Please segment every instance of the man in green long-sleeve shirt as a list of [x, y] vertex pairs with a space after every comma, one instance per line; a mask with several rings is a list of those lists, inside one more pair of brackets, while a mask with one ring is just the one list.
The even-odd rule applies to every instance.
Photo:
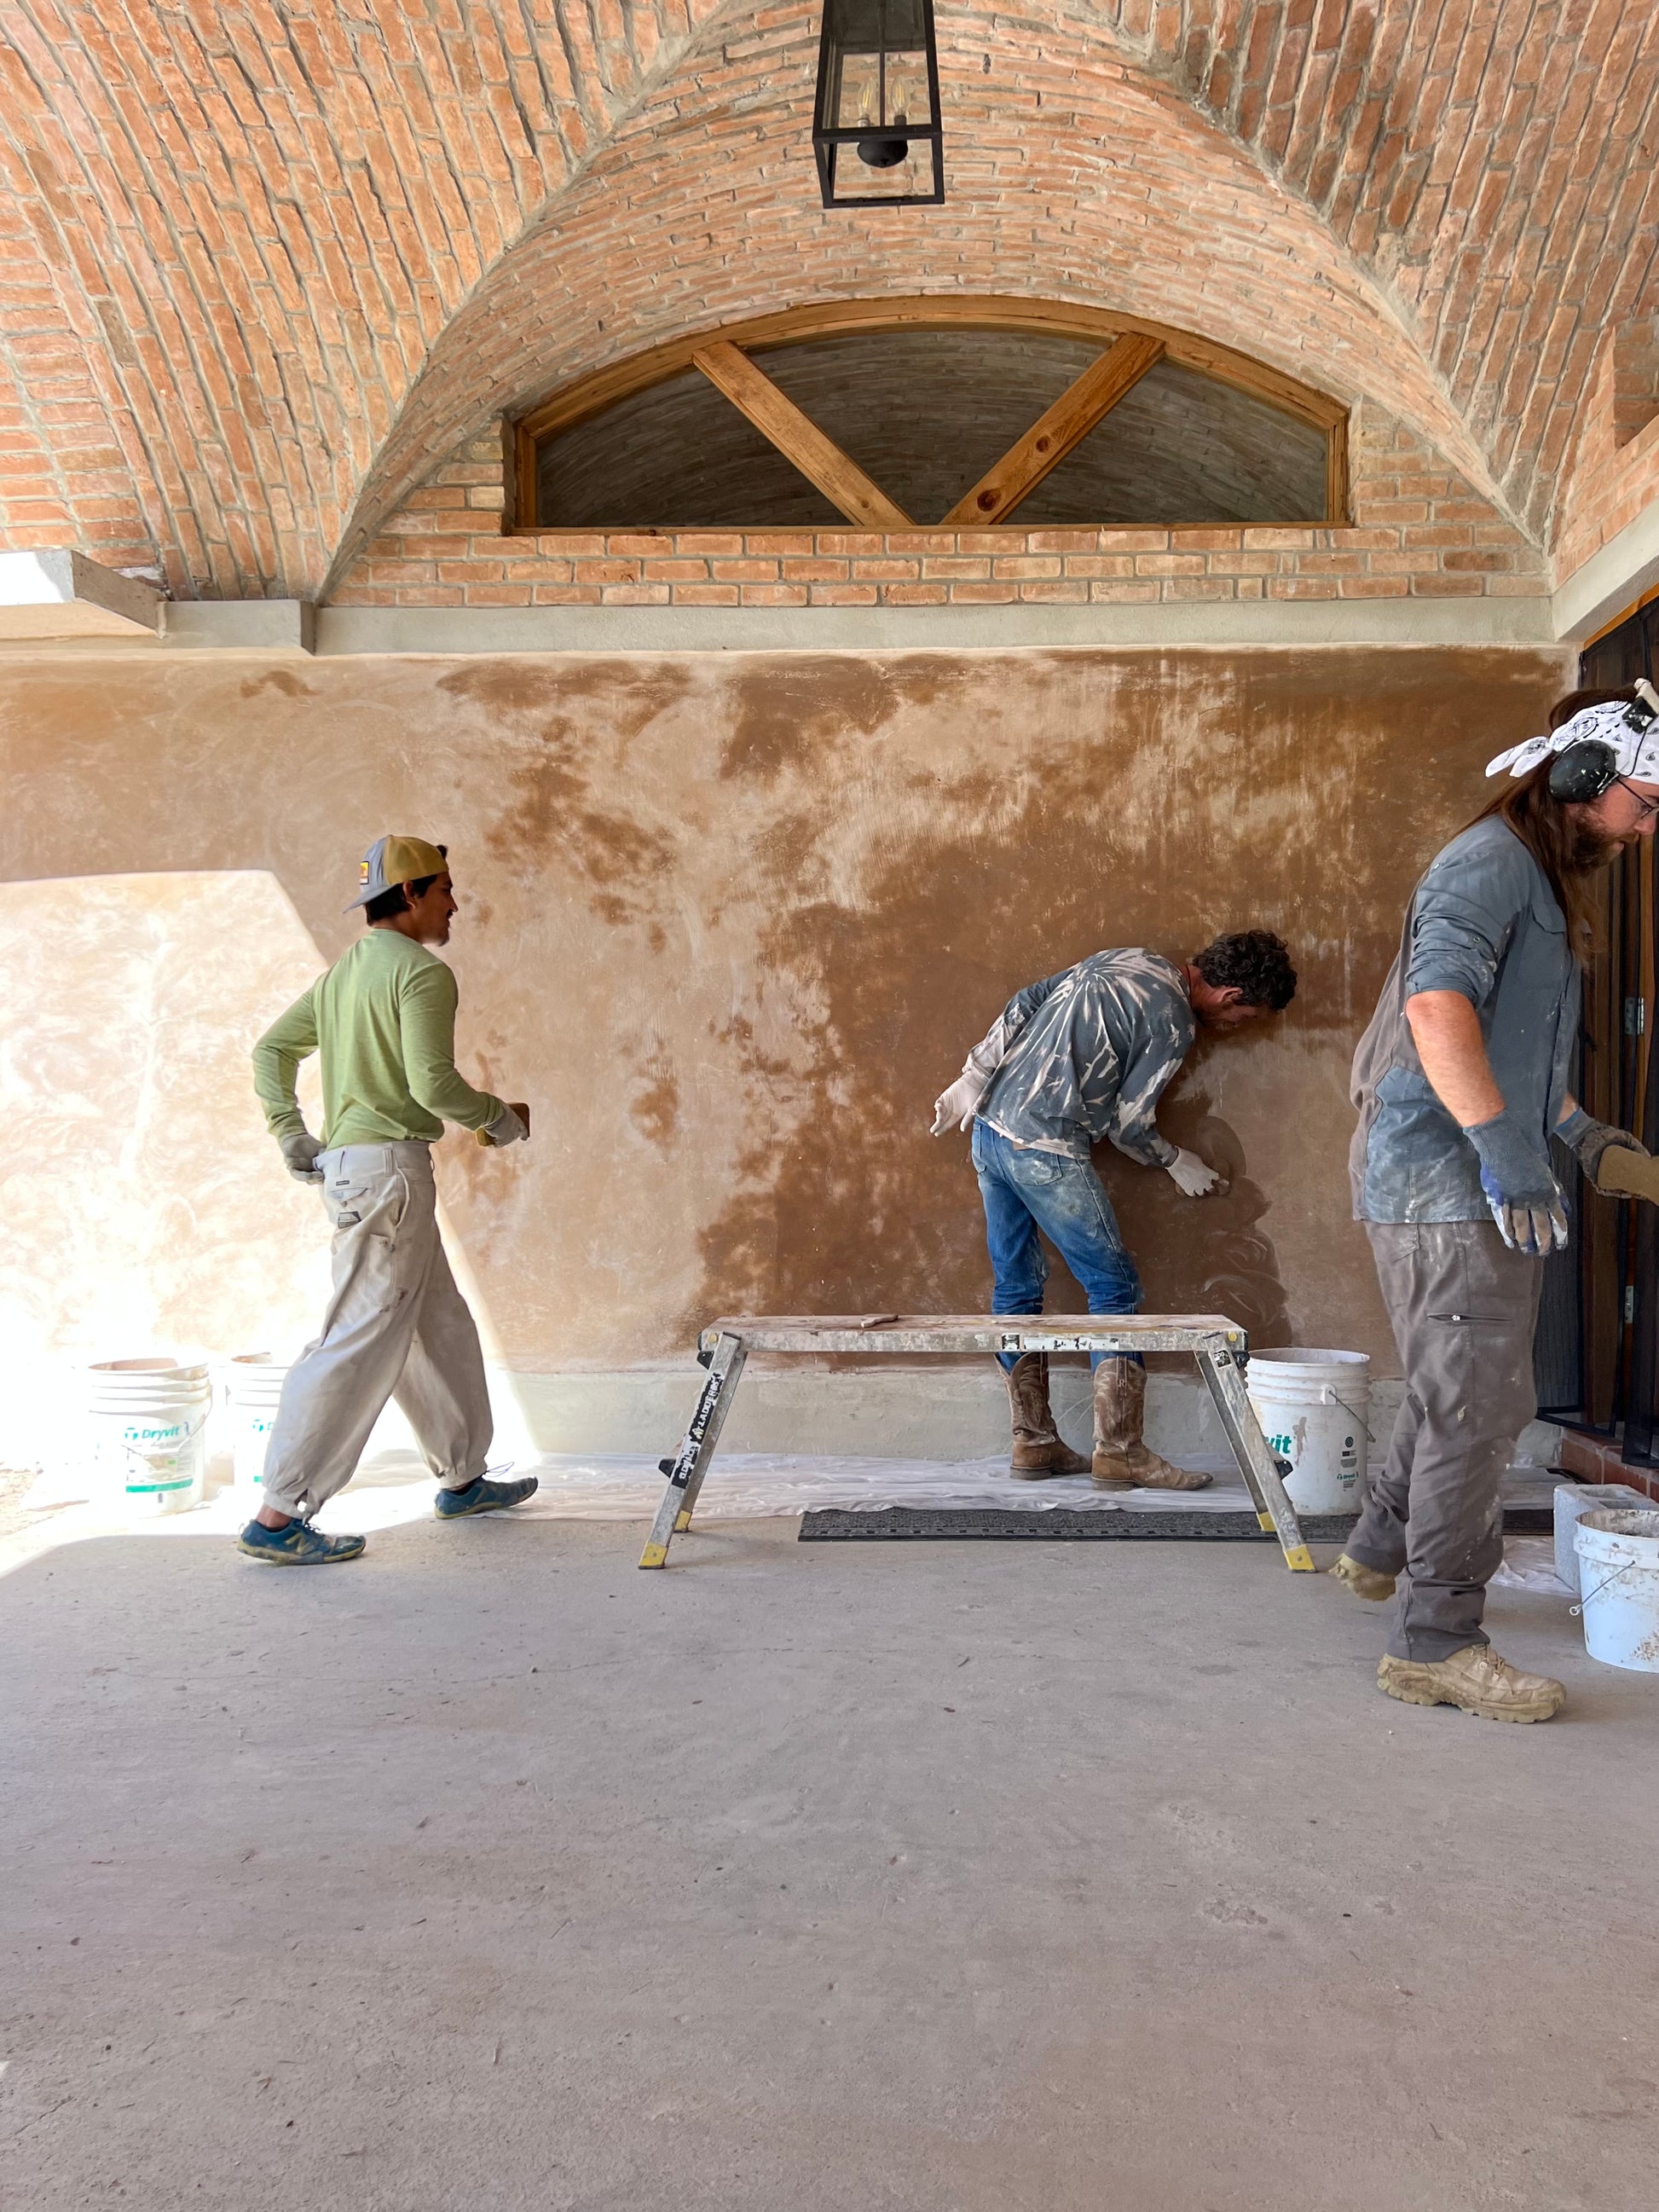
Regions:
[[[477, 1328], [454, 1284], [438, 1231], [430, 1146], [452, 1121], [501, 1146], [526, 1137], [526, 1123], [510, 1105], [470, 1085], [454, 1067], [455, 976], [428, 946], [446, 944], [457, 906], [444, 847], [393, 835], [379, 840], [363, 860], [359, 898], [368, 924], [365, 935], [270, 1027], [253, 1049], [255, 1089], [291, 1175], [320, 1187], [333, 1226], [333, 1293], [320, 1334], [288, 1374], [266, 1455], [264, 1507], [239, 1539], [241, 1551], [272, 1564], [319, 1564], [359, 1556], [363, 1538], [324, 1536], [309, 1517], [349, 1480], [375, 1419], [395, 1395], [439, 1483], [438, 1517], [457, 1517], [516, 1504], [537, 1489], [535, 1478], [494, 1482], [483, 1472], [493, 1427]], [[307, 1131], [295, 1093], [298, 1062], [319, 1051], [325, 1115], [321, 1141]]]

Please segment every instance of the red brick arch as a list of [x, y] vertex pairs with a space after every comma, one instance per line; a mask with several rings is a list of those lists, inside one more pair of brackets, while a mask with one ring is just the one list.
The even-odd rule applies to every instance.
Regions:
[[942, 10], [950, 198], [941, 210], [826, 216], [817, 208], [805, 135], [815, 5], [758, 9], [728, 0], [525, 0], [516, 8], [372, 0], [11, 0], [0, 47], [0, 538], [11, 544], [74, 542], [125, 566], [155, 562], [179, 593], [316, 592], [407, 489], [488, 416], [626, 347], [769, 306], [881, 289], [997, 289], [1102, 304], [1214, 334], [1339, 394], [1366, 393], [1405, 419], [1537, 535], [1546, 529], [1573, 427], [1606, 340], [1650, 274], [1659, 222], [1659, 14], [1619, 0], [1073, 0], [1001, 15], [983, 0]]
[[901, 211], [822, 210], [805, 125], [816, 59], [816, 0], [778, 9], [763, 52], [697, 52], [480, 286], [440, 342], [369, 478], [335, 571], [337, 577], [409, 490], [495, 413], [513, 413], [605, 362], [723, 321], [826, 298], [922, 293], [1011, 294], [1099, 307], [1203, 333], [1347, 400], [1366, 392], [1416, 426], [1481, 489], [1493, 491], [1483, 458], [1378, 285], [1334, 246], [1326, 227], [1237, 146], [1156, 81], [1121, 60], [1103, 66], [1099, 31], [1079, 15], [1059, 16], [1040, 49], [998, 15], [953, 17], [939, 57], [947, 116], [945, 205]]

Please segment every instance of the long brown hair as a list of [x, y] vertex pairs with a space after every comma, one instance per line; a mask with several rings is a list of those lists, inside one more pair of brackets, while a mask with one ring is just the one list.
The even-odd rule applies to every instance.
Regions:
[[[1521, 780], [1505, 781], [1503, 789], [1465, 827], [1498, 816], [1527, 848], [1543, 872], [1567, 921], [1570, 945], [1579, 963], [1586, 966], [1595, 951], [1601, 904], [1590, 872], [1584, 866], [1584, 841], [1578, 818], [1549, 793], [1549, 778], [1558, 757], [1551, 756]], [[1637, 696], [1633, 687], [1591, 687], [1573, 691], [1556, 702], [1549, 715], [1552, 733], [1583, 708], [1597, 704], [1629, 702]]]
[[1512, 781], [1472, 818], [1467, 828], [1497, 816], [1528, 849], [1544, 873], [1566, 920], [1571, 948], [1580, 964], [1587, 966], [1595, 949], [1601, 906], [1592, 874], [1583, 869], [1583, 835], [1566, 804], [1553, 797], [1547, 786], [1554, 759], [1552, 756], [1521, 780]]

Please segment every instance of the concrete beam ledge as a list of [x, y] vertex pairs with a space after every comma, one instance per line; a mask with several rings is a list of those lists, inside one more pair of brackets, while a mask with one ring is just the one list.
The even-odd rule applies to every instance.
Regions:
[[1556, 642], [1547, 597], [1297, 602], [1172, 602], [1148, 605], [815, 608], [553, 607], [521, 609], [324, 607], [318, 614], [316, 650], [319, 655], [647, 652], [962, 650], [1129, 647], [1504, 646], [1534, 648]]
[[237, 601], [170, 601], [166, 606], [161, 642], [170, 648], [310, 653], [315, 649], [316, 608], [309, 602], [290, 599]]

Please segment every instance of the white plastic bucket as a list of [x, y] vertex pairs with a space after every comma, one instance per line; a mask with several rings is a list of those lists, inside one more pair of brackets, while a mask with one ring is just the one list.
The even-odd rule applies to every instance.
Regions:
[[1297, 1347], [1251, 1352], [1247, 1370], [1247, 1390], [1271, 1449], [1291, 1466], [1285, 1486], [1297, 1511], [1313, 1514], [1357, 1512], [1362, 1501], [1362, 1479], [1366, 1464], [1370, 1389], [1369, 1355], [1346, 1351]]
[[1659, 1673], [1659, 1510], [1610, 1509], [1584, 1513], [1578, 1521], [1574, 1538], [1583, 1595], [1581, 1607], [1587, 1653], [1600, 1662], [1626, 1670]]
[[262, 1501], [265, 1453], [289, 1365], [264, 1352], [234, 1356], [224, 1363], [221, 1371], [232, 1451], [234, 1490], [254, 1506]]
[[143, 1517], [185, 1510], [202, 1502], [207, 1455], [205, 1430], [213, 1397], [207, 1364], [188, 1363], [159, 1356], [95, 1363], [88, 1370], [88, 1411], [93, 1464], [100, 1497]]

